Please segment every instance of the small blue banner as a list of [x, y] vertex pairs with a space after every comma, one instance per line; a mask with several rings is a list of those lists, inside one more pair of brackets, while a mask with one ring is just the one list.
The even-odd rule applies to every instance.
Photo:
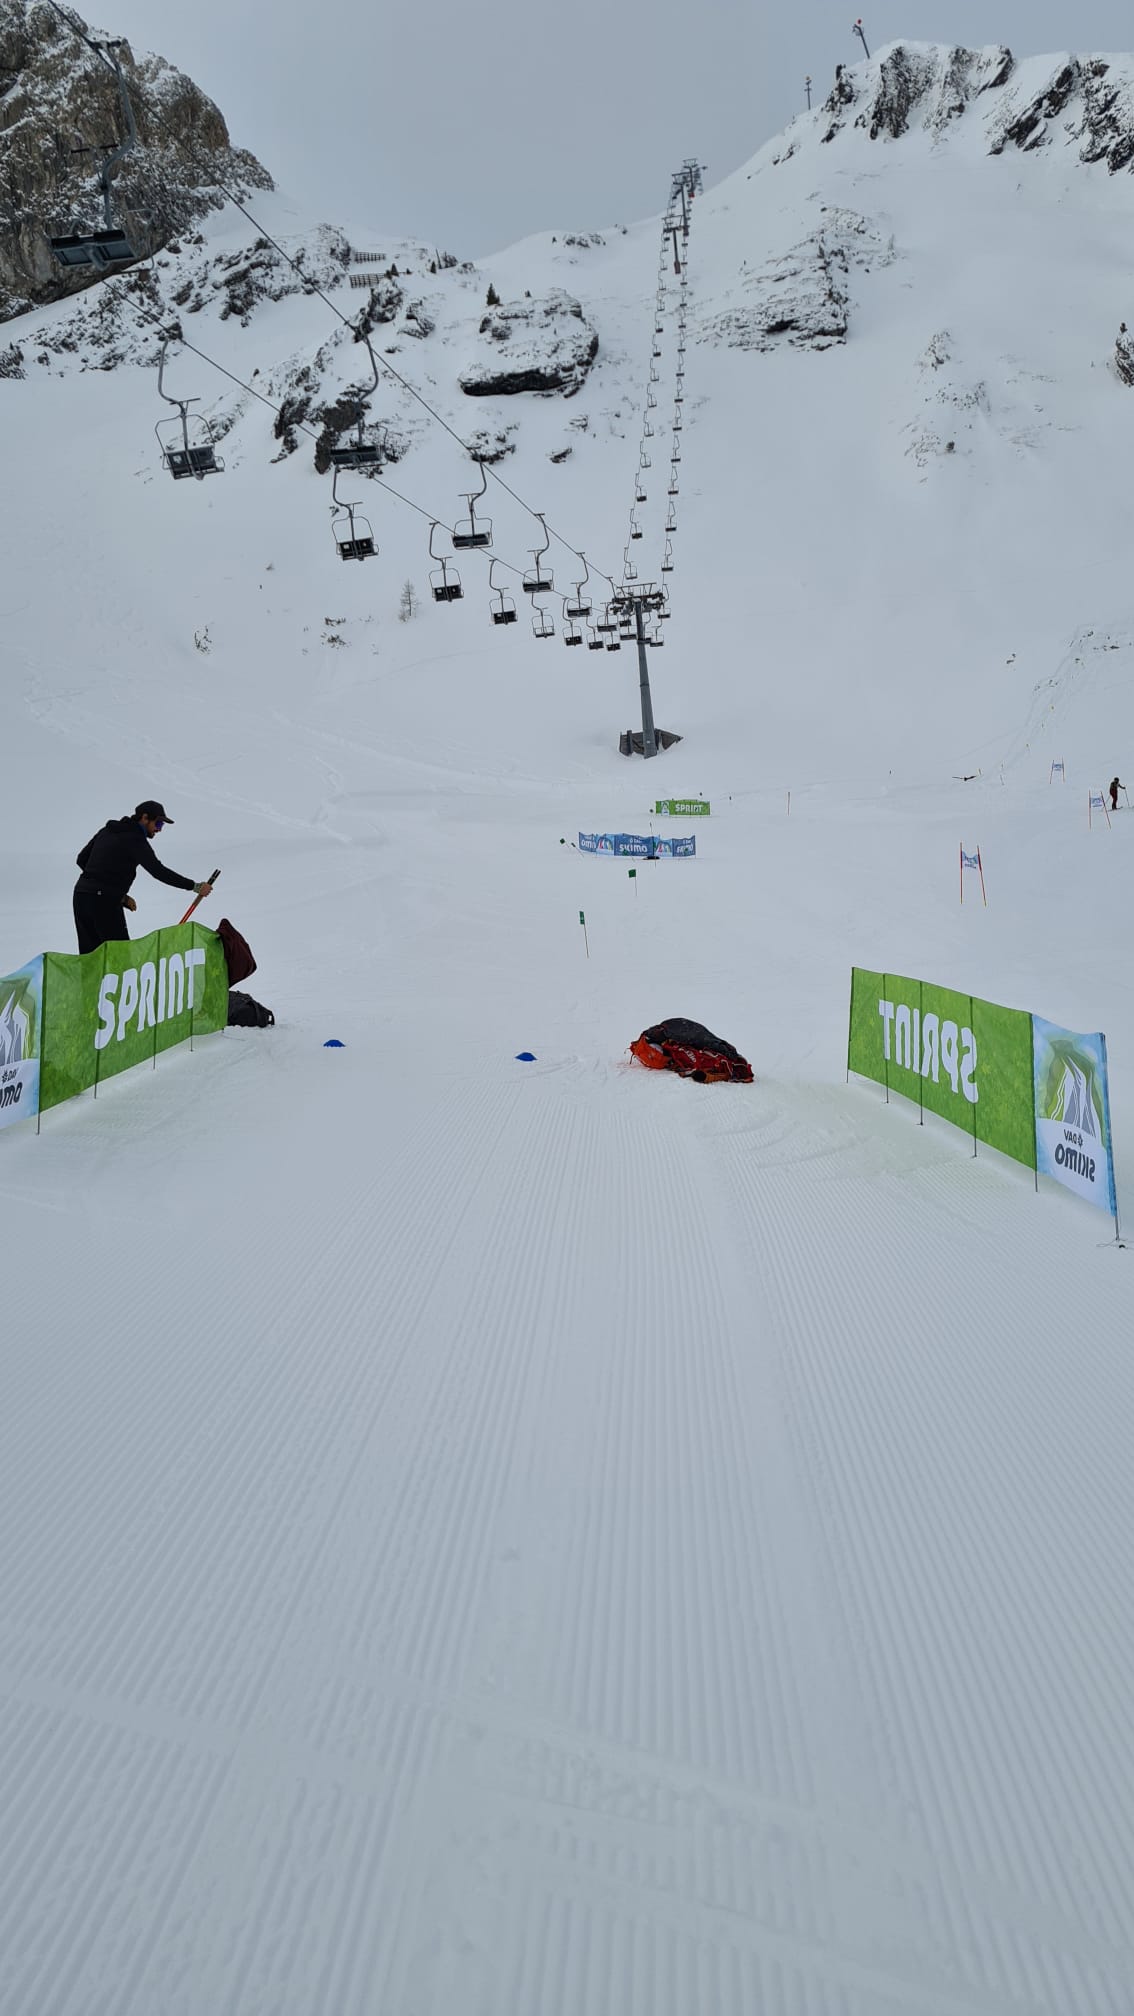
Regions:
[[696, 835], [684, 837], [641, 836], [626, 834], [585, 834], [580, 832], [578, 836], [579, 852], [620, 857], [632, 857], [650, 859], [692, 857], [696, 854]]

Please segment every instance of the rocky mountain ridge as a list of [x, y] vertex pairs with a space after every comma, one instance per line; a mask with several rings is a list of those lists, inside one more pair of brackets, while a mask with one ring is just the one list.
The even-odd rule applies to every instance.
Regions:
[[[811, 119], [820, 123], [822, 142], [831, 143], [849, 126], [866, 131], [871, 140], [899, 140], [916, 129], [942, 140], [957, 121], [981, 119], [988, 153], [996, 157], [1011, 148], [1028, 153], [1062, 140], [1076, 145], [1083, 164], [1105, 163], [1111, 174], [1134, 168], [1134, 72], [1129, 58], [1069, 54], [1019, 62], [1006, 45], [977, 50], [900, 41], [879, 52], [872, 61], [852, 67], [839, 65], [829, 97]], [[802, 138], [796, 121], [788, 145], [775, 160], [789, 159]]]

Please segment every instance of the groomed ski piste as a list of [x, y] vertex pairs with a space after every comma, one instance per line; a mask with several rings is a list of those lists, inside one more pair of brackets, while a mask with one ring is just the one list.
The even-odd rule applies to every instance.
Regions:
[[[29, 356], [25, 379], [3, 384], [3, 972], [71, 940], [73, 855], [101, 822], [156, 794], [175, 818], [158, 849], [181, 872], [224, 871], [205, 921], [227, 913], [251, 941], [276, 1028], [210, 1036], [0, 1137], [4, 1399], [0, 1414], [0, 2005], [9, 2016], [982, 2016], [1127, 2016], [1134, 2005], [1132, 1263], [1103, 1216], [844, 1071], [851, 964], [923, 977], [1109, 1037], [1119, 1199], [1134, 1211], [1133, 814], [1087, 830], [1087, 791], [1134, 766], [1134, 620], [1127, 523], [1133, 398], [1108, 363], [1128, 298], [1134, 181], [1061, 145], [992, 157], [974, 111], [948, 132], [873, 142], [850, 121], [829, 147], [820, 111], [695, 204], [683, 470], [666, 649], [650, 654], [656, 718], [685, 739], [652, 763], [618, 756], [618, 732], [639, 725], [635, 653], [594, 655], [490, 625], [484, 563], [461, 555], [462, 603], [428, 602], [425, 521], [361, 486], [381, 556], [341, 566], [309, 445], [279, 465], [270, 412], [251, 404], [224, 441], [222, 478], [172, 484], [157, 462], [155, 372], [35, 367], [32, 334], [69, 313], [62, 304], [7, 329]], [[482, 264], [461, 312], [395, 360], [455, 426], [520, 423], [504, 476], [599, 565], [618, 572], [637, 450], [659, 229], [657, 218], [577, 251], [549, 232]], [[489, 279], [506, 300], [567, 286], [600, 332], [599, 359], [575, 400], [472, 401], [455, 387]], [[753, 274], [806, 242], [836, 210], [848, 246], [849, 336], [826, 350], [728, 347]], [[203, 309], [185, 333], [243, 378], [326, 341], [327, 308], [293, 296], [240, 323]], [[665, 1015], [699, 1017], [752, 1060], [753, 1086], [699, 1086], [638, 1069], [626, 1045]], [[648, 831], [657, 796], [707, 796], [695, 859], [628, 866], [571, 850], [578, 831]], [[390, 481], [450, 523], [471, 465], [425, 424]], [[540, 530], [496, 488], [495, 550], [523, 564]], [[136, 934], [179, 915], [177, 894], [139, 877]], [[959, 844], [981, 848], [989, 900], [957, 902]], [[278, 194], [252, 207], [287, 242], [314, 221]], [[207, 367], [185, 355], [177, 383], [213, 402]], [[210, 248], [248, 239], [230, 211], [206, 228]], [[642, 548], [656, 570], [661, 520], [651, 496]], [[423, 595], [420, 615], [396, 620], [405, 578]], [[389, 253], [379, 219], [350, 236]]]

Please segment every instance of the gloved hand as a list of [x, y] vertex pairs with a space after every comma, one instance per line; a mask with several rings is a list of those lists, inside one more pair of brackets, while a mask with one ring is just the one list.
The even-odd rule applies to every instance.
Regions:
[[194, 888], [195, 892], [198, 897], [203, 897], [211, 893], [212, 884], [206, 881], [194, 884]]
[[136, 911], [137, 907], [136, 901], [131, 895], [127, 894], [123, 897], [123, 904], [126, 909], [132, 912]]

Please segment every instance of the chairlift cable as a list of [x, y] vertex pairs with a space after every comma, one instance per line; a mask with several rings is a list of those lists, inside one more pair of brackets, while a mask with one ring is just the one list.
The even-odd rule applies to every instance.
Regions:
[[[179, 336], [179, 343], [254, 398], [264, 404], [278, 417], [283, 417], [284, 409], [255, 388], [248, 384], [197, 346]], [[370, 474], [366, 480], [376, 483], [400, 503], [451, 535], [451, 528], [436, 514], [417, 504], [380, 477]], [[523, 574], [523, 569], [481, 548], [481, 558], [492, 559], [518, 576]], [[139, 319], [164, 335], [168, 326], [149, 312], [142, 311]], [[303, 421], [294, 421], [292, 425], [317, 444], [321, 437]], [[600, 569], [592, 569], [599, 574], [604, 572]], [[604, 574], [603, 578], [609, 581], [610, 577]]]
[[[297, 274], [309, 295], [316, 295], [357, 339], [356, 327], [318, 283], [311, 278], [215, 172], [207, 167], [204, 179], [223, 192], [226, 197]], [[496, 482], [531, 516], [537, 518], [541, 515], [482, 459], [416, 388], [383, 358], [380, 366], [413, 398], [417, 401], [470, 458], [489, 470]], [[193, 159], [193, 149], [172, 128], [159, 111], [149, 115], [177, 141]], [[64, 22], [87, 44], [88, 39], [55, 0], [48, 2]], [[581, 556], [578, 549], [552, 526], [547, 526], [553, 537], [577, 558]]]

